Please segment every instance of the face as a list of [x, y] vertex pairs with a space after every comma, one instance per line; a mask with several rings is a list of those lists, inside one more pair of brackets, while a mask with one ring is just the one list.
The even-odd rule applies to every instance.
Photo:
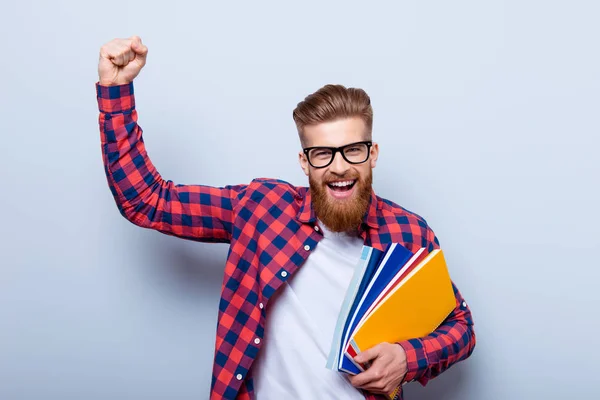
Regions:
[[[367, 161], [360, 164], [353, 164], [345, 160], [338, 151], [330, 165], [323, 168], [316, 168], [311, 165], [303, 151], [299, 155], [300, 164], [304, 172], [309, 178], [310, 187], [313, 203], [313, 207], [318, 218], [332, 231], [339, 232], [355, 230], [361, 223], [368, 206], [372, 188], [372, 170], [376, 165], [378, 153], [378, 145], [374, 143], [369, 152]], [[367, 131], [364, 121], [357, 117], [338, 120], [305, 127], [304, 134], [306, 147], [323, 146], [337, 147], [367, 140]], [[353, 153], [360, 150], [351, 148], [346, 153], [351, 162]]]

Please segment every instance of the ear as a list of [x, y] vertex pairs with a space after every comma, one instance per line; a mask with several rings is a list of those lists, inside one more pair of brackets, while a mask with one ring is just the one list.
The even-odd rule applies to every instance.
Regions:
[[307, 159], [304, 153], [302, 152], [303, 151], [299, 152], [299, 162], [302, 169], [306, 176], [310, 175], [309, 174], [309, 164]]
[[371, 168], [375, 168], [379, 153], [379, 147], [377, 143], [373, 143], [373, 144], [370, 150], [370, 160]]

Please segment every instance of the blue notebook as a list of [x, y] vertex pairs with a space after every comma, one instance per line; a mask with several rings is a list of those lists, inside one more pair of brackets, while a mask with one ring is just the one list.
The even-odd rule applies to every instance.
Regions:
[[340, 362], [337, 368], [355, 374], [362, 372], [357, 365], [346, 356], [343, 355], [343, 349], [345, 349], [345, 344], [349, 338], [347, 334], [352, 318], [356, 311], [360, 300], [364, 295], [369, 283], [377, 271], [377, 267], [384, 256], [386, 252], [373, 248], [372, 247], [370, 256], [367, 262], [367, 266], [353, 303], [351, 307], [343, 330], [341, 346], [337, 350], [339, 354], [339, 358]]
[[358, 293], [352, 306], [344, 330], [340, 351], [340, 361], [339, 370], [353, 374], [357, 374], [362, 371], [345, 352], [346, 347], [350, 336], [366, 312], [376, 299], [398, 272], [414, 254], [398, 243], [393, 243], [386, 248], [384, 252], [374, 249]]

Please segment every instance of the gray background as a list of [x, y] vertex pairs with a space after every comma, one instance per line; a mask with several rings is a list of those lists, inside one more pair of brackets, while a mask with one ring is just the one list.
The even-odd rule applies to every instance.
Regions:
[[336, 2], [178, 2], [107, 1], [94, 3], [70, 1], [3, 2], [0, 17], [0, 133], [0, 161], [2, 226], [0, 282], [0, 399], [202, 399], [208, 397], [218, 299], [227, 246], [187, 242], [135, 227], [119, 215], [106, 183], [101, 160], [94, 84], [100, 45], [113, 38], [139, 34], [150, 49], [148, 63], [136, 83], [138, 109], [149, 153], [163, 176], [179, 183], [227, 184], [246, 183], [256, 177], [277, 177], [299, 185], [307, 182], [296, 161], [299, 144], [290, 113], [299, 100], [328, 82], [362, 87], [371, 95], [375, 111], [374, 137], [382, 149], [374, 180], [377, 192], [424, 216], [439, 236], [455, 280], [473, 310], [478, 341], [474, 356], [424, 387], [408, 385], [406, 399], [597, 399], [600, 395], [597, 385], [600, 228], [598, 185], [599, 34], [597, 1], [534, 1]]

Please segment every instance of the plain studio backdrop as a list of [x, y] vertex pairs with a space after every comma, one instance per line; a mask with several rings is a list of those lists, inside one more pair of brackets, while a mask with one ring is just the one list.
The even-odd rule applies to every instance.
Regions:
[[2, 226], [0, 282], [0, 400], [207, 399], [210, 385], [218, 300], [227, 246], [186, 241], [136, 227], [120, 216], [107, 186], [101, 159], [95, 86], [100, 45], [114, 38], [140, 35], [149, 49], [148, 64], [136, 81], [137, 106], [149, 155], [164, 178], [180, 183], [216, 185], [247, 183], [255, 177], [275, 177], [300, 185], [308, 184], [296, 161], [300, 147], [291, 112], [305, 96], [330, 82], [366, 89], [374, 106], [374, 137], [382, 150], [373, 178], [376, 192], [425, 217], [438, 235], [454, 279], [472, 309], [478, 342], [473, 356], [423, 387], [415, 383], [406, 387], [406, 399], [490, 400], [509, 399], [598, 399], [599, 261], [600, 247], [598, 129], [600, 55], [598, 49], [600, 7], [596, 1], [505, 1], [303, 2], [108, 1], [93, 3], [74, 1], [3, 2], [1, 15], [0, 157]]

